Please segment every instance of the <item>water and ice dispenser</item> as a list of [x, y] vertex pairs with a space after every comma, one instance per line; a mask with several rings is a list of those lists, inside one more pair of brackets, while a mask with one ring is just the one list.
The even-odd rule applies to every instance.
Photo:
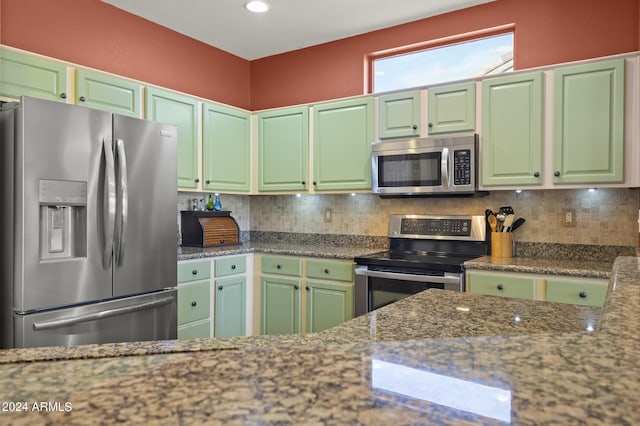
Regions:
[[87, 183], [82, 181], [44, 180], [39, 181], [40, 236], [40, 259], [45, 261], [71, 258], [86, 257], [87, 207]]

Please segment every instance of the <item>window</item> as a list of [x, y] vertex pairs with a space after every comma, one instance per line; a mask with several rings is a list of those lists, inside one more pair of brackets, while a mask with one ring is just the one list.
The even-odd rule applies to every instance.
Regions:
[[373, 92], [377, 93], [441, 83], [486, 75], [508, 72], [513, 70], [513, 32], [419, 51], [375, 59], [372, 64], [373, 76]]

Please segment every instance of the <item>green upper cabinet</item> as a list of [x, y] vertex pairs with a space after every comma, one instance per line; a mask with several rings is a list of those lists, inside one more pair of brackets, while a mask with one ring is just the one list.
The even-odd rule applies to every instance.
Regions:
[[420, 116], [420, 91], [411, 92], [382, 95], [378, 98], [378, 135], [380, 139], [417, 136], [420, 134], [422, 119]]
[[76, 103], [80, 105], [116, 113], [140, 118], [143, 116], [142, 111], [142, 85], [132, 81], [85, 69], [78, 69], [76, 73]]
[[246, 276], [240, 276], [216, 280], [215, 302], [214, 337], [242, 336], [246, 334]]
[[250, 114], [246, 111], [210, 103], [205, 103], [203, 113], [203, 176], [204, 180], [203, 188], [208, 190], [238, 192], [248, 192], [250, 188]]
[[429, 88], [428, 91], [428, 134], [434, 134], [452, 132], [471, 131], [475, 131], [475, 82], [469, 82]]
[[623, 182], [624, 120], [624, 58], [614, 60], [555, 68], [554, 73], [554, 104], [553, 174], [554, 184], [569, 184], [614, 183]]
[[307, 299], [307, 322], [306, 324], [307, 332], [316, 332], [321, 331], [342, 323], [353, 318], [354, 301], [353, 298], [353, 285], [318, 281], [309, 281], [306, 283]]
[[20, 53], [6, 49], [0, 47], [0, 95], [12, 98], [18, 98], [22, 96], [28, 96], [57, 101], [64, 102], [67, 97], [67, 68], [66, 64], [32, 55]]
[[146, 118], [151, 120], [173, 125], [178, 128], [178, 164], [177, 171], [179, 188], [192, 189], [197, 188], [199, 183], [198, 156], [198, 128], [199, 124], [198, 111], [198, 101], [193, 98], [150, 86], [146, 91]]
[[259, 160], [258, 169], [258, 191], [295, 191], [306, 190], [308, 186], [308, 106], [274, 110], [258, 114], [258, 156]]
[[485, 186], [536, 185], [542, 184], [542, 145], [543, 141], [542, 112], [542, 73], [536, 72], [488, 79], [482, 82], [482, 132], [481, 136], [482, 156], [482, 179], [481, 184]]
[[370, 96], [352, 99], [313, 105], [313, 121], [314, 187], [316, 191], [333, 190], [360, 190], [371, 189], [371, 144], [373, 140], [373, 100]]

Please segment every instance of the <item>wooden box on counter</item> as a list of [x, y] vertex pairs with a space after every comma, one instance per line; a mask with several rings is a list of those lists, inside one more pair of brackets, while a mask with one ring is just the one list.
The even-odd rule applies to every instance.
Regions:
[[182, 246], [209, 247], [226, 245], [239, 244], [239, 228], [230, 211], [181, 211], [181, 220]]

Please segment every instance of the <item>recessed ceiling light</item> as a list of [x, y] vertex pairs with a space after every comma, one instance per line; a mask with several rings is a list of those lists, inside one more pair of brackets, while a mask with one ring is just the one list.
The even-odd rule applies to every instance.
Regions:
[[269, 6], [266, 2], [258, 0], [254, 0], [249, 2], [245, 4], [245, 8], [250, 11], [256, 13], [263, 13], [269, 10]]

